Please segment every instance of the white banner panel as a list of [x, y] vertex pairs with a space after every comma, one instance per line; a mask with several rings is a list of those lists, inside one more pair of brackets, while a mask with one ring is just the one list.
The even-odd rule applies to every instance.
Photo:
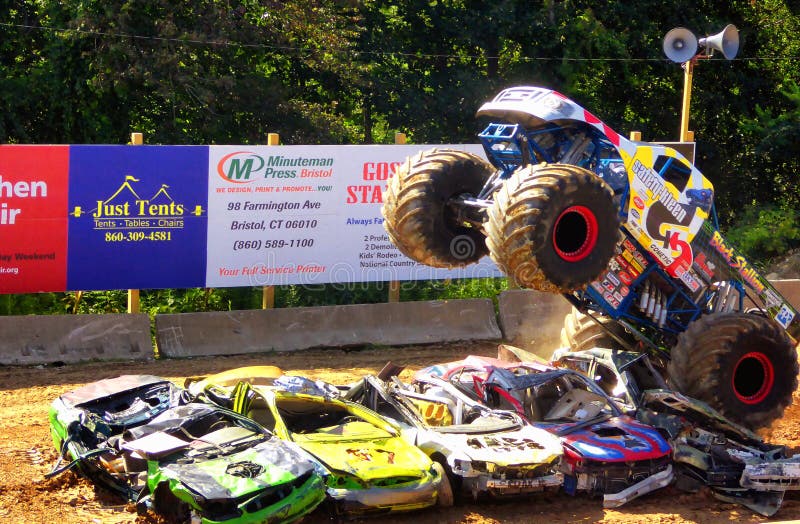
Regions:
[[294, 146], [210, 146], [209, 166], [207, 287], [225, 287], [485, 277], [502, 275], [487, 256], [477, 264], [456, 270], [434, 269], [411, 261], [396, 249], [383, 228], [381, 208], [387, 181], [408, 156], [430, 148], [466, 150], [484, 157], [481, 145], [454, 145]]

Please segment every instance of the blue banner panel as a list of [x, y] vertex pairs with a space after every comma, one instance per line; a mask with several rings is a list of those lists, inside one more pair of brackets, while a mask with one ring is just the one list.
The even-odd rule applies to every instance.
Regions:
[[67, 284], [68, 290], [91, 290], [204, 287], [206, 274], [208, 163], [208, 146], [104, 146], [70, 146], [69, 206], [69, 231]]

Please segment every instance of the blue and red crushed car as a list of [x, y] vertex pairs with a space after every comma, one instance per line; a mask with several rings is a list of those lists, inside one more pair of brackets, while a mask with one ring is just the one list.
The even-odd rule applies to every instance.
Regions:
[[580, 351], [557, 351], [554, 355], [554, 365], [577, 370], [594, 378], [603, 389], [615, 392], [615, 399], [637, 419], [658, 428], [669, 438], [673, 448], [673, 463], [676, 470], [676, 486], [687, 491], [695, 491], [706, 485], [717, 498], [729, 502], [741, 504], [765, 516], [773, 516], [780, 508], [786, 491], [800, 489], [800, 457], [788, 457], [785, 447], [767, 443], [762, 438], [745, 427], [725, 417], [706, 403], [667, 389], [664, 379], [650, 362], [646, 354], [601, 348], [594, 348]]
[[511, 409], [527, 419], [533, 425], [546, 429], [561, 438], [564, 451], [561, 467], [564, 477], [564, 491], [569, 494], [583, 492], [604, 497], [604, 507], [617, 507], [637, 497], [668, 485], [673, 480], [672, 449], [668, 441], [654, 428], [625, 415], [605, 392], [584, 375], [569, 369], [558, 369], [538, 363], [513, 363], [485, 357], [471, 356], [464, 360], [429, 367], [419, 371], [415, 377], [420, 379], [427, 375], [440, 376], [473, 395], [492, 408]]

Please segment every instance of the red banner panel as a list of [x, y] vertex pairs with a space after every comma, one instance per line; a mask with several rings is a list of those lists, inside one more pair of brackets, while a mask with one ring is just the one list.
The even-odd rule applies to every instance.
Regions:
[[54, 291], [64, 291], [66, 287], [69, 146], [0, 145], [0, 293], [20, 293]]

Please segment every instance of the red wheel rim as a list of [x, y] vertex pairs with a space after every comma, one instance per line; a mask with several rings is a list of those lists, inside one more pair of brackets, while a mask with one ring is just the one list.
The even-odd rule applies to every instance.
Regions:
[[773, 364], [765, 354], [760, 352], [749, 352], [741, 357], [736, 364], [733, 371], [732, 386], [737, 399], [746, 404], [752, 405], [762, 402], [771, 391], [774, 385], [775, 375]]
[[587, 257], [593, 250], [597, 243], [599, 234], [597, 220], [593, 212], [585, 206], [571, 206], [564, 210], [556, 220], [552, 239], [554, 248], [559, 257], [568, 262], [577, 262]]

